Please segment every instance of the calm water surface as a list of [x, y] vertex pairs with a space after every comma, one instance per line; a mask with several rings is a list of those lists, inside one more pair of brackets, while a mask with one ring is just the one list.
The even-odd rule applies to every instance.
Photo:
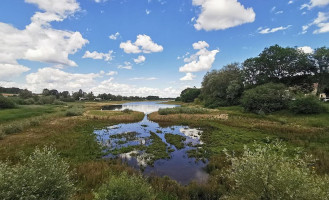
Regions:
[[[187, 126], [180, 126], [160, 127], [159, 124], [148, 120], [147, 115], [158, 110], [160, 108], [169, 108], [176, 107], [176, 105], [171, 105], [161, 104], [161, 102], [136, 102], [132, 103], [128, 103], [121, 106], [108, 107], [104, 107], [103, 110], [120, 110], [129, 109], [146, 113], [142, 121], [135, 123], [119, 124], [107, 127], [101, 130], [95, 130], [94, 132], [97, 136], [98, 141], [110, 152], [118, 149], [131, 147], [139, 145], [143, 145], [147, 146], [152, 144], [150, 131], [154, 133], [167, 145], [167, 153], [171, 148], [170, 159], [160, 159], [150, 164], [150, 160], [151, 154], [141, 150], [135, 150], [133, 149], [127, 153], [116, 155], [109, 153], [108, 157], [118, 157], [126, 161], [131, 166], [138, 169], [142, 169], [144, 174], [152, 174], [160, 176], [168, 176], [176, 180], [182, 184], [187, 184], [193, 180], [200, 182], [205, 182], [208, 178], [208, 174], [203, 169], [207, 163], [207, 161], [199, 161], [194, 158], [189, 158], [186, 151], [197, 148], [193, 146], [202, 144], [200, 137], [202, 133], [202, 130], [197, 128], [191, 128]], [[183, 149], [177, 149], [165, 140], [165, 134], [175, 134], [180, 135], [186, 138]]]

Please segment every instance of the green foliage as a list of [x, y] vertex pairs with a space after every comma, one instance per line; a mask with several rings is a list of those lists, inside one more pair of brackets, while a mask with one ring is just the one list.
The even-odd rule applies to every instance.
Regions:
[[113, 175], [109, 178], [108, 182], [101, 186], [94, 194], [96, 200], [151, 200], [155, 199], [155, 193], [150, 185], [142, 176], [138, 175], [128, 175], [125, 171], [123, 173], [117, 176]]
[[66, 116], [79, 116], [83, 115], [84, 111], [85, 110], [81, 107], [80, 107], [74, 106], [76, 107], [69, 108], [66, 113]]
[[249, 90], [245, 91], [241, 101], [244, 108], [247, 111], [261, 114], [262, 113], [269, 113], [280, 110], [284, 109], [286, 107], [289, 95], [287, 93], [286, 88], [283, 84], [267, 83], [268, 84], [261, 85]]
[[302, 97], [296, 98], [296, 100], [290, 102], [289, 105], [289, 110], [297, 114], [315, 114], [320, 113], [325, 111], [325, 109], [322, 105], [322, 104], [317, 97], [313, 96], [304, 96]]
[[249, 200], [260, 199], [281, 199], [292, 200], [296, 199], [317, 200], [327, 199], [329, 195], [329, 191], [328, 187], [329, 181], [329, 176], [320, 176], [315, 174], [313, 165], [313, 161], [310, 156], [301, 157], [301, 153], [297, 148], [292, 156], [288, 151], [286, 146], [277, 141], [273, 144], [268, 144], [264, 145], [256, 144], [251, 148], [245, 147], [241, 157], [237, 157], [227, 154], [227, 160], [231, 163], [231, 167], [227, 169], [224, 175], [228, 183], [232, 183], [230, 193], [222, 199], [244, 199]]
[[23, 99], [32, 98], [33, 95], [32, 92], [26, 89], [22, 90], [19, 92], [19, 97]]
[[9, 99], [5, 97], [0, 94], [0, 109], [1, 109], [15, 108], [16, 107], [14, 102]]
[[134, 111], [129, 109], [125, 109], [120, 112], [122, 112], [128, 114], [132, 113]]
[[181, 92], [180, 96], [180, 100], [184, 102], [192, 102], [200, 95], [201, 91], [200, 89], [196, 88], [187, 88]]
[[222, 69], [218, 71], [214, 70], [206, 74], [203, 79], [200, 98], [204, 101], [205, 106], [211, 108], [215, 108], [221, 106], [235, 105], [238, 104], [240, 98], [243, 91], [242, 71], [237, 63], [233, 63], [226, 66]]
[[318, 69], [317, 68], [313, 58], [311, 56], [296, 48], [292, 48], [288, 47], [284, 48], [277, 45], [275, 45], [268, 48], [266, 48], [260, 53], [258, 57], [248, 59], [243, 63], [244, 79], [245, 83], [250, 86], [255, 85], [259, 85], [271, 82], [278, 83], [282, 83], [287, 86], [296, 87], [300, 90], [305, 92], [309, 92], [313, 90], [314, 74], [317, 74]]
[[53, 104], [56, 105], [66, 105], [66, 103], [62, 101], [58, 100], [54, 100]]
[[0, 199], [6, 200], [15, 199], [26, 199], [33, 200], [42, 199], [65, 200], [70, 198], [74, 190], [74, 186], [70, 177], [72, 174], [69, 170], [69, 165], [60, 158], [53, 148], [46, 147], [41, 150], [37, 149], [24, 161], [24, 165], [11, 166], [7, 163], [0, 162]]
[[314, 53], [314, 57], [316, 60], [318, 64], [320, 73], [318, 75], [319, 91], [322, 92], [327, 93], [325, 94], [329, 95], [329, 84], [328, 79], [329, 81], [329, 48], [325, 47], [321, 47], [321, 48], [316, 49]]
[[185, 145], [184, 144], [185, 139], [186, 141], [186, 137], [180, 135], [172, 134], [167, 133], [166, 135], [165, 133], [165, 138], [167, 142], [173, 145], [178, 149], [180, 149], [184, 148]]
[[175, 107], [173, 108], [169, 108], [159, 109], [158, 113], [161, 115], [176, 114], [204, 114], [209, 112], [208, 110], [203, 108], [189, 107]]
[[55, 96], [41, 96], [43, 97], [39, 97], [38, 104], [42, 105], [47, 104], [53, 104], [56, 98]]

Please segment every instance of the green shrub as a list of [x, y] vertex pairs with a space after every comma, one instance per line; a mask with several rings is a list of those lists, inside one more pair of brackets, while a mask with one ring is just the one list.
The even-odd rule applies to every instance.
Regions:
[[121, 112], [129, 114], [134, 111], [129, 109], [125, 109], [121, 111]]
[[158, 113], [161, 115], [176, 114], [203, 114], [208, 113], [208, 110], [203, 108], [189, 107], [175, 107], [173, 108], [169, 108], [159, 109]]
[[66, 103], [62, 101], [58, 100], [56, 100], [52, 103], [55, 105], [66, 105]]
[[84, 111], [84, 109], [79, 107], [73, 107], [69, 109], [68, 109], [66, 113], [66, 116], [79, 116], [83, 115]]
[[294, 153], [288, 152], [286, 146], [277, 141], [273, 144], [268, 144], [264, 145], [256, 144], [250, 149], [246, 147], [244, 149], [243, 155], [240, 157], [231, 156], [227, 154], [227, 159], [233, 165], [225, 172], [224, 177], [228, 180], [227, 182], [232, 183], [231, 190], [224, 199], [244, 199], [248, 200], [259, 199], [282, 199], [289, 200], [298, 199], [313, 200], [328, 199], [329, 193], [328, 184], [329, 186], [329, 177], [326, 175], [322, 176], [316, 175], [313, 165], [314, 162], [310, 156], [306, 156], [302, 160], [300, 151], [296, 149]]
[[15, 122], [7, 125], [3, 125], [1, 129], [2, 129], [3, 133], [7, 135], [21, 132], [23, 131], [24, 127], [25, 124], [22, 122]]
[[28, 98], [30, 99], [26, 99], [23, 101], [24, 105], [31, 105], [35, 103], [34, 99], [32, 98]]
[[107, 183], [101, 186], [94, 194], [96, 200], [151, 200], [155, 199], [155, 194], [151, 186], [143, 177], [136, 175], [129, 175], [125, 172], [117, 176], [112, 175]]
[[47, 104], [53, 104], [56, 98], [55, 96], [41, 96], [43, 97], [39, 97], [38, 104], [42, 105]]
[[297, 114], [316, 114], [325, 111], [324, 105], [323, 107], [321, 103], [315, 96], [305, 96], [303, 97], [296, 98], [296, 100], [290, 102], [289, 105], [289, 110]]
[[260, 113], [270, 113], [276, 111], [281, 110], [287, 107], [287, 103], [289, 99], [289, 95], [287, 91], [287, 89], [284, 84], [266, 83], [268, 84], [261, 85], [249, 90], [245, 91], [241, 101], [242, 105], [246, 111], [262, 114]]
[[5, 97], [0, 94], [0, 109], [1, 109], [15, 108], [16, 107], [14, 102], [8, 98]]
[[0, 199], [4, 200], [19, 199], [30, 200], [34, 199], [63, 200], [69, 199], [74, 191], [74, 186], [70, 177], [72, 174], [69, 170], [69, 165], [61, 159], [54, 149], [45, 147], [43, 150], [36, 149], [29, 157], [25, 159], [22, 165], [11, 166], [7, 163], [0, 162]]

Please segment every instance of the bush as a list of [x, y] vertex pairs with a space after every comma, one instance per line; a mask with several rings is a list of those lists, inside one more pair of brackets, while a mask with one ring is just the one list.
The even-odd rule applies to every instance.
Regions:
[[203, 108], [187, 107], [175, 107], [173, 108], [169, 108], [159, 109], [158, 113], [161, 115], [176, 114], [203, 114], [208, 113], [208, 110]]
[[0, 94], [0, 109], [1, 109], [15, 108], [16, 107], [14, 102], [9, 99], [5, 97]]
[[303, 96], [305, 97], [300, 97], [295, 100], [290, 102], [289, 105], [289, 110], [297, 114], [316, 114], [325, 111], [324, 105], [323, 107], [321, 103], [315, 96]]
[[134, 111], [129, 109], [125, 109], [121, 111], [121, 112], [129, 114]]
[[289, 99], [287, 90], [285, 86], [283, 84], [267, 83], [268, 84], [261, 85], [249, 90], [245, 91], [241, 101], [244, 108], [247, 111], [261, 114], [262, 113], [270, 113], [276, 111], [281, 110], [287, 107], [287, 103]]
[[38, 104], [42, 105], [47, 104], [53, 104], [56, 98], [55, 96], [41, 96], [43, 97], [39, 97]]
[[28, 98], [30, 99], [26, 99], [23, 101], [24, 105], [31, 105], [35, 103], [34, 99], [32, 98]]
[[129, 175], [125, 172], [117, 176], [113, 176], [115, 175], [110, 176], [109, 181], [105, 184], [100, 187], [94, 194], [96, 200], [123, 200], [121, 199], [128, 200], [148, 200], [155, 199], [155, 194], [151, 186], [143, 177], [135, 175], [133, 176]]
[[66, 116], [79, 116], [83, 115], [84, 111], [84, 109], [79, 107], [73, 107], [69, 109], [68, 109], [66, 113]]
[[227, 154], [227, 159], [233, 165], [225, 172], [224, 177], [227, 178], [228, 182], [232, 183], [230, 192], [224, 199], [270, 199], [286, 199], [284, 200], [303, 199], [307, 200], [316, 199], [327, 199], [329, 195], [328, 184], [329, 186], [329, 177], [326, 175], [322, 176], [316, 175], [313, 165], [314, 162], [309, 155], [302, 159], [300, 155], [301, 153], [297, 148], [292, 156], [292, 152], [288, 152], [286, 146], [277, 141], [273, 144], [259, 145], [261, 144], [255, 144], [252, 149], [245, 147], [242, 157], [234, 157]]
[[56, 100], [52, 103], [55, 105], [66, 105], [66, 103], [62, 101], [58, 100]]
[[28, 158], [24, 160], [24, 165], [11, 166], [7, 163], [0, 162], [0, 199], [4, 200], [15, 199], [62, 199], [60, 200], [69, 199], [74, 191], [74, 186], [70, 177], [72, 175], [69, 169], [69, 165], [61, 159], [54, 149], [45, 147], [43, 150], [37, 149]]
[[0, 127], [1, 128], [3, 133], [7, 135], [21, 132], [23, 131], [24, 127], [25, 124], [21, 122], [16, 122], [6, 125], [2, 125], [4, 126]]

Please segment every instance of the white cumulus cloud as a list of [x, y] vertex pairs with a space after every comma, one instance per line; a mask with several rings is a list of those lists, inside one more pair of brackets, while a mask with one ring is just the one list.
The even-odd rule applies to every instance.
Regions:
[[274, 28], [259, 28], [259, 33], [262, 34], [266, 34], [273, 33], [278, 31], [282, 31], [290, 28], [292, 26], [290, 25], [289, 25], [285, 27], [282, 26]]
[[209, 46], [206, 42], [202, 41], [193, 44], [193, 48], [196, 50], [200, 50], [195, 54], [191, 55], [189, 58], [185, 58], [184, 61], [188, 63], [178, 69], [180, 70], [178, 71], [187, 73], [190, 72], [194, 72], [208, 70], [211, 68], [213, 63], [214, 63], [216, 54], [220, 51], [218, 50], [214, 50], [210, 51], [207, 49]]
[[303, 4], [301, 7], [301, 9], [302, 9], [306, 8], [311, 9], [315, 7], [323, 7], [329, 4], [329, 0], [309, 0], [311, 1], [307, 4]]
[[310, 54], [314, 53], [314, 50], [309, 46], [302, 46], [304, 47], [299, 47], [297, 48], [305, 53]]
[[117, 32], [116, 33], [109, 36], [109, 38], [113, 40], [117, 40], [117, 38], [121, 35], [119, 34], [121, 33]]
[[329, 12], [327, 13], [322, 12], [318, 12], [318, 16], [317, 17], [312, 23], [305, 25], [302, 27], [303, 31], [302, 34], [305, 34], [308, 30], [310, 27], [314, 25], [318, 27], [319, 28], [315, 30], [314, 29], [313, 34], [317, 34], [329, 32]]
[[145, 56], [141, 55], [142, 56], [138, 56], [138, 58], [134, 59], [134, 61], [137, 65], [138, 64], [145, 62], [146, 59]]
[[255, 17], [256, 15], [252, 8], [245, 8], [241, 3], [236, 0], [193, 0], [193, 5], [197, 6], [201, 6], [201, 12], [196, 21], [196, 25], [195, 23], [194, 26], [197, 30], [203, 29], [207, 31], [214, 30], [222, 30], [233, 27], [241, 25], [246, 23], [250, 23], [255, 21]]
[[161, 52], [163, 51], [163, 47], [160, 45], [159, 45], [152, 41], [151, 37], [147, 35], [143, 34], [145, 35], [138, 35], [136, 40], [133, 44], [129, 39], [127, 42], [123, 42], [120, 44], [120, 48], [124, 50], [124, 52], [129, 53], [139, 53], [143, 52], [144, 53]]
[[132, 68], [132, 66], [130, 62], [124, 62], [124, 65], [120, 65], [119, 64], [118, 69], [124, 69], [131, 70]]
[[193, 78], [197, 77], [191, 73], [185, 73], [187, 74], [183, 77], [179, 79], [182, 81], [190, 81], [195, 79]]
[[119, 73], [116, 71], [110, 71], [105, 75], [112, 76], [117, 75]]
[[104, 59], [106, 61], [110, 61], [113, 59], [112, 55], [113, 51], [110, 50], [108, 53], [100, 53], [96, 51], [90, 52], [91, 51], [86, 51], [82, 58], [100, 59]]
[[15, 64], [0, 64], [0, 80], [12, 80], [10, 79], [18, 76], [25, 72], [26, 72], [30, 70], [30, 68], [21, 65]]
[[69, 59], [69, 55], [74, 54], [85, 45], [89, 41], [82, 37], [81, 33], [63, 30], [53, 29], [49, 23], [55, 21], [59, 22], [62, 21], [69, 16], [80, 10], [79, 4], [74, 0], [50, 0], [46, 1], [42, 0], [25, 0], [25, 2], [37, 5], [43, 12], [36, 12], [31, 18], [31, 23], [21, 30], [16, 28], [12, 25], [0, 22], [0, 64], [11, 64], [17, 67], [18, 65], [17, 60], [23, 59], [25, 60], [36, 61], [68, 66], [78, 66], [75, 62]]

